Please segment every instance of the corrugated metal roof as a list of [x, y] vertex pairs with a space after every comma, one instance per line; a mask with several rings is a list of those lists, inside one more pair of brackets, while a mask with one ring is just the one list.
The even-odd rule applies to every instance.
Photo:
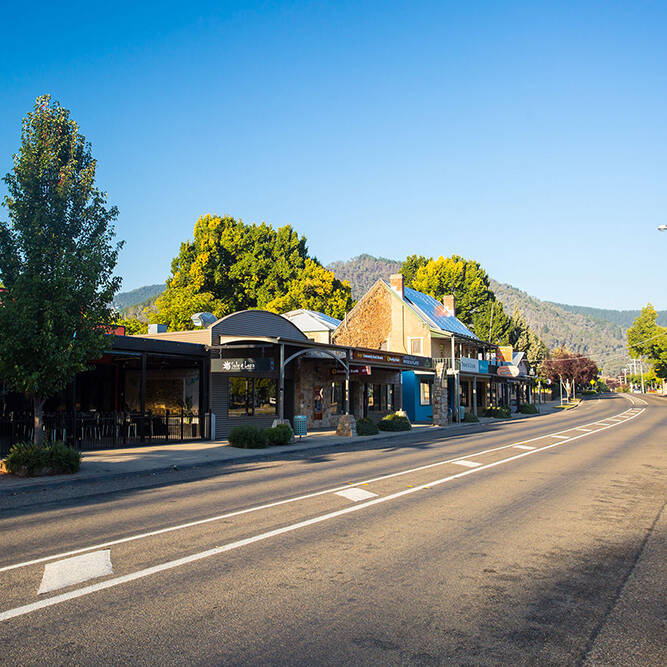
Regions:
[[432, 326], [433, 328], [479, 340], [480, 339], [456, 317], [448, 314], [441, 302], [431, 296], [406, 287], [404, 290], [404, 300], [419, 312], [426, 323]]
[[303, 331], [327, 330], [334, 330], [340, 325], [341, 321], [337, 319], [320, 312], [303, 309], [298, 309], [281, 315], [290, 321]]

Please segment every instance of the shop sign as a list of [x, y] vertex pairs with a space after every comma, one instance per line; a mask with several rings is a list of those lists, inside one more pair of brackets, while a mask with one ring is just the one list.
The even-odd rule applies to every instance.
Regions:
[[519, 368], [515, 366], [509, 365], [505, 365], [507, 366], [502, 366], [498, 367], [497, 372], [498, 376], [509, 377], [517, 377], [519, 374]]
[[[350, 376], [367, 375], [371, 375], [371, 366], [363, 366], [361, 367], [354, 367], [350, 368]], [[345, 375], [346, 373], [345, 369], [337, 366], [337, 367], [331, 369], [331, 375]]]
[[489, 362], [486, 360], [479, 360], [478, 363], [479, 369], [479, 373], [488, 374], [489, 372]]
[[262, 358], [231, 358], [211, 359], [211, 372], [232, 373], [250, 373], [255, 372], [270, 371], [274, 370], [274, 361], [272, 358], [264, 357]]
[[356, 360], [361, 360], [371, 362], [381, 362], [406, 365], [416, 367], [430, 367], [429, 359], [394, 353], [385, 353], [381, 351], [370, 351], [354, 350], [351, 357]]
[[479, 360], [475, 359], [462, 357], [460, 361], [460, 369], [462, 372], [479, 373]]
[[511, 362], [513, 358], [513, 346], [500, 346], [497, 351], [497, 357], [499, 361]]

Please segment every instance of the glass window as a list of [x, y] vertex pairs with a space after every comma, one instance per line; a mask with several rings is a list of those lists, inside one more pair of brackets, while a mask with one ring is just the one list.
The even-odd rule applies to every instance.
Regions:
[[373, 386], [375, 401], [375, 410], [382, 410], [385, 403], [386, 405], [386, 401], [383, 401], [383, 385], [377, 384]]
[[374, 391], [374, 385], [370, 384], [366, 384], [367, 392], [367, 403], [369, 410], [373, 410], [377, 409], [375, 403], [376, 405], [376, 395]]
[[392, 412], [394, 411], [394, 385], [387, 385], [387, 396], [386, 407], [387, 411]]
[[422, 355], [422, 338], [409, 338], [410, 352], [411, 355]]
[[269, 378], [253, 378], [229, 377], [228, 382], [229, 393], [228, 400], [228, 417], [274, 415], [277, 409], [277, 383], [275, 379]]
[[277, 381], [271, 378], [254, 378], [254, 395], [255, 415], [272, 415], [276, 413], [277, 405], [276, 396], [277, 394], [276, 389]]
[[342, 382], [331, 382], [331, 409], [334, 414], [342, 414], [344, 410], [344, 386]]
[[430, 383], [423, 379], [420, 383], [420, 405], [431, 405], [431, 390]]

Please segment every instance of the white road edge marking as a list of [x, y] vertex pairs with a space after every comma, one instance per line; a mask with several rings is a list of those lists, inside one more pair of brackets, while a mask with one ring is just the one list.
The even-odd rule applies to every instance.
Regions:
[[451, 462], [454, 464], [471, 468], [476, 468], [482, 465], [481, 463], [473, 461], [463, 460], [458, 460]]
[[[340, 486], [310, 493], [295, 497], [251, 507], [206, 518], [108, 541], [9, 565], [0, 567], [0, 573], [49, 561], [125, 543], [189, 528], [254, 512], [269, 509], [290, 503], [310, 499], [321, 495], [330, 494], [350, 487], [350, 483]], [[461, 458], [457, 457], [417, 467], [357, 482], [357, 484], [368, 484], [445, 465]], [[465, 455], [466, 458], [484, 455], [516, 446], [511, 444], [487, 449]], [[524, 440], [515, 444], [523, 444], [547, 438], [554, 434], [547, 434]], [[583, 425], [588, 426], [598, 423], [591, 422]], [[627, 414], [628, 410], [618, 414]]]
[[[506, 458], [417, 486], [322, 515], [198, 553], [121, 576], [9, 610], [0, 613], [0, 622], [97, 592], [208, 558], [258, 542], [367, 508], [374, 505], [387, 502], [463, 477], [566, 444], [565, 440]], [[582, 434], [571, 438], [568, 442], [589, 436], [591, 434]], [[605, 428], [613, 428], [616, 423]]]
[[362, 489], [354, 487], [351, 487], [335, 493], [335, 494], [343, 497], [354, 502], [358, 502], [363, 500], [367, 500], [373, 497], [377, 497], [378, 494]]
[[70, 558], [46, 564], [38, 594], [43, 594], [92, 579], [109, 575], [113, 573], [109, 549], [88, 553]]

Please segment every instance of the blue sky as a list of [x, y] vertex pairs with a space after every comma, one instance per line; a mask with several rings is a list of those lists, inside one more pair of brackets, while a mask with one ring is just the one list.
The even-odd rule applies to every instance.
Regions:
[[20, 139], [20, 121], [39, 94], [49, 93], [72, 111], [99, 162], [98, 183], [120, 209], [117, 234], [127, 242], [117, 267], [127, 289], [164, 280], [181, 242], [190, 236], [198, 215], [211, 212], [279, 225], [290, 224], [308, 237], [310, 252], [326, 263], [365, 252], [400, 259], [411, 253], [435, 255], [456, 253], [479, 260], [493, 277], [543, 299], [600, 307], [631, 308], [650, 302], [667, 309], [667, 233], [655, 229], [667, 221], [667, 2], [334, 2], [194, 3], [31, 3], [29, 12], [18, 3], [4, 6], [0, 66], [0, 172], [7, 173]]

